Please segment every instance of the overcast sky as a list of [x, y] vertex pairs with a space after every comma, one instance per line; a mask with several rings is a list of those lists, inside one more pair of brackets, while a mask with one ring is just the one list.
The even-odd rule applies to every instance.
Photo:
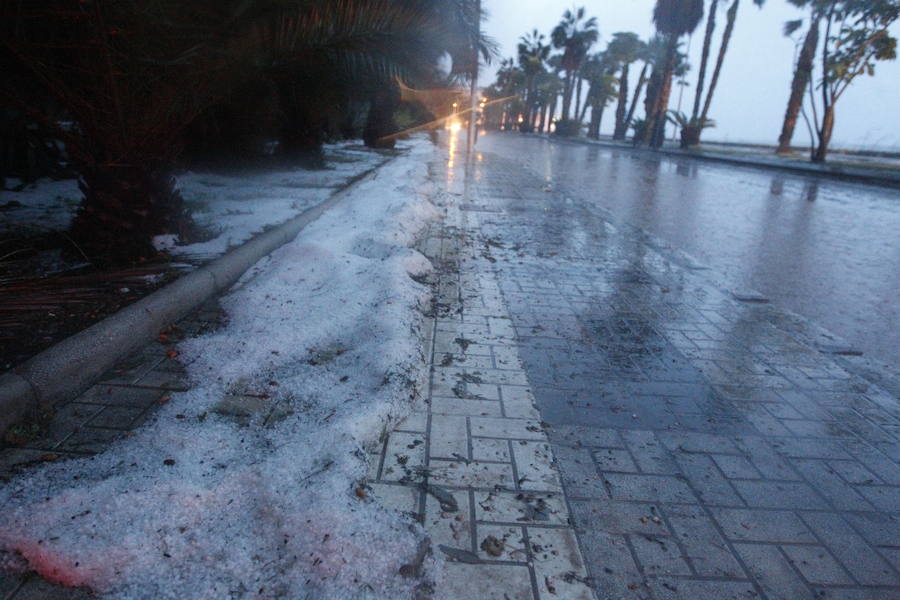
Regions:
[[[761, 10], [749, 0], [744, 0], [741, 4], [734, 34], [710, 113], [718, 126], [707, 134], [707, 139], [775, 143], [779, 134], [788, 97], [793, 65], [794, 42], [781, 34], [784, 21], [805, 16], [783, 0], [769, 0]], [[878, 63], [875, 77], [859, 77], [838, 103], [834, 145], [893, 147], [900, 150], [900, 61]], [[566, 9], [574, 5], [567, 2], [540, 0], [481, 0], [489, 15], [484, 29], [500, 44], [503, 58], [514, 56], [519, 36], [535, 28], [548, 35]], [[646, 40], [653, 32], [651, 17], [654, 0], [581, 0], [576, 6], [585, 6], [589, 14], [597, 17], [601, 36], [595, 50], [603, 49], [616, 31], [633, 31]], [[693, 101], [693, 90], [699, 63], [704, 24], [700, 24], [691, 45], [692, 70], [688, 77], [691, 86], [685, 90], [682, 108], [688, 113]], [[805, 126], [799, 123], [794, 143], [806, 143], [808, 139]], [[492, 65], [482, 76], [481, 85], [493, 82], [496, 65]], [[725, 11], [721, 10], [717, 25], [717, 40], [725, 26]], [[611, 132], [612, 118], [605, 115], [603, 133]], [[678, 87], [673, 90], [671, 107], [676, 109], [678, 102]], [[633, 69], [632, 90], [640, 69]], [[894, 26], [894, 36], [900, 36], [900, 26]], [[729, 0], [719, 4], [730, 5]]]

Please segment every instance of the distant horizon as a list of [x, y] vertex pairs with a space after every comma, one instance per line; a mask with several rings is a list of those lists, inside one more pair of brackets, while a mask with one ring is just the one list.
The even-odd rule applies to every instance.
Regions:
[[[713, 102], [711, 116], [718, 125], [704, 133], [704, 141], [774, 145], [780, 132], [793, 72], [794, 42], [781, 34], [784, 21], [804, 17], [805, 13], [781, 0], [769, 0], [761, 10], [751, 2], [742, 3], [732, 40]], [[483, 31], [496, 40], [500, 48], [500, 60], [515, 56], [518, 38], [536, 28], [547, 37], [567, 8], [584, 6], [588, 15], [597, 17], [601, 40], [591, 49], [592, 53], [603, 50], [616, 31], [633, 31], [646, 41], [654, 32], [651, 19], [654, 0], [632, 0], [626, 4], [603, 0], [583, 0], [572, 5], [531, 0], [482, 0], [488, 16]], [[900, 145], [900, 60], [877, 62], [875, 77], [859, 76], [837, 106], [837, 115], [832, 147], [837, 149], [899, 152]], [[684, 91], [683, 106], [689, 106], [693, 101], [704, 26], [701, 22], [690, 43], [691, 72], [686, 76], [690, 86]], [[801, 117], [792, 144], [798, 147], [808, 147], [809, 134]], [[482, 69], [478, 84], [485, 88], [495, 80], [498, 63]], [[714, 38], [713, 60], [724, 27], [725, 13], [721, 10]], [[612, 134], [612, 104], [606, 109], [601, 134]], [[636, 86], [639, 69], [632, 69], [630, 91]], [[672, 93], [671, 108], [677, 108], [678, 89]], [[895, 37], [900, 37], [899, 22], [891, 30]]]

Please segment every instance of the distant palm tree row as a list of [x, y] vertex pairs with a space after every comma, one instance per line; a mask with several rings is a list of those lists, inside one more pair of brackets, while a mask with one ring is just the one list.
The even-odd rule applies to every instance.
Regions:
[[[536, 29], [521, 38], [516, 58], [502, 60], [496, 81], [484, 91], [487, 97], [506, 100], [491, 106], [486, 115], [487, 125], [526, 132], [551, 132], [566, 136], [581, 135], [589, 108], [592, 114], [586, 128], [588, 137], [599, 138], [604, 111], [610, 103], [616, 102], [612, 139], [624, 141], [631, 129], [633, 144], [659, 148], [664, 144], [667, 123], [679, 127], [681, 148], [699, 145], [704, 130], [715, 126], [710, 113], [737, 21], [741, 0], [657, 0], [652, 15], [657, 34], [645, 42], [632, 32], [615, 32], [603, 51], [591, 52], [600, 38], [598, 19], [587, 15], [584, 8], [567, 9], [548, 38]], [[799, 46], [777, 153], [789, 153], [798, 120], [802, 117], [813, 141], [810, 158], [815, 162], [825, 162], [834, 127], [836, 104], [851, 83], [860, 75], [874, 75], [876, 62], [895, 59], [897, 42], [888, 29], [900, 18], [900, 0], [786, 0], [807, 12], [808, 18], [784, 24], [784, 35], [791, 36], [805, 27], [807, 32]], [[684, 37], [693, 35], [705, 18], [703, 42], [690, 112], [669, 109], [674, 82], [686, 86], [686, 76], [691, 68], [682, 49]], [[727, 6], [724, 29], [716, 41], [719, 11]], [[630, 89], [632, 68], [636, 63], [642, 65], [632, 94]], [[636, 117], [638, 102], [643, 97], [644, 117]], [[752, 0], [760, 9], [766, 0]]]

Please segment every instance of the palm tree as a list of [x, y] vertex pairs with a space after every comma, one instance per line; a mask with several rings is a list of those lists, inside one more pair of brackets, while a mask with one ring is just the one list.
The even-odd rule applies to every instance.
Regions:
[[[598, 139], [604, 110], [617, 94], [617, 89], [620, 83], [615, 74], [619, 67], [619, 62], [606, 51], [595, 55], [588, 60], [584, 66], [584, 74], [590, 85], [585, 105], [585, 113], [589, 106], [591, 110], [591, 121], [588, 128], [588, 137]], [[583, 114], [579, 120], [583, 121]]]
[[524, 94], [525, 84], [525, 75], [522, 69], [518, 67], [515, 60], [510, 57], [501, 61], [494, 86], [497, 98], [507, 98], [502, 107], [502, 112], [499, 122], [500, 128], [504, 130], [512, 129], [517, 126], [517, 117], [523, 105], [520, 99]]
[[642, 43], [639, 53], [639, 60], [642, 60], [644, 64], [641, 70], [629, 110], [625, 119], [626, 129], [631, 127], [638, 102], [647, 83], [649, 81], [648, 72], [656, 63], [660, 62], [664, 54], [665, 42], [661, 36], [655, 35], [646, 43]]
[[[788, 0], [794, 5], [801, 8], [807, 7], [810, 9], [809, 28], [799, 53], [791, 84], [791, 91], [777, 148], [776, 153], [783, 154], [789, 152], [797, 120], [803, 104], [804, 95], [811, 79], [814, 66], [815, 54], [819, 43], [820, 25], [823, 15], [821, 8], [822, 2], [814, 0]], [[785, 35], [790, 36], [803, 25], [803, 20], [795, 20], [785, 24]]]
[[618, 140], [623, 140], [627, 131], [626, 113], [629, 89], [629, 75], [630, 65], [640, 58], [644, 44], [634, 32], [618, 32], [613, 34], [613, 38], [607, 46], [606, 54], [609, 60], [617, 64], [620, 69], [618, 91], [618, 101], [613, 139]]
[[641, 141], [657, 148], [662, 146], [665, 132], [666, 116], [672, 84], [673, 74], [678, 58], [678, 46], [680, 37], [693, 32], [702, 20], [704, 5], [703, 0], [657, 0], [654, 10], [653, 19], [657, 31], [666, 37], [665, 61], [648, 108], [646, 123]]
[[562, 58], [563, 54], [557, 54], [551, 56], [548, 60], [548, 66], [552, 71], [553, 75], [560, 84], [555, 86], [556, 94], [550, 99], [549, 116], [545, 126], [548, 132], [551, 125], [556, 117], [557, 109], [561, 95], [565, 93], [566, 82], [565, 77], [560, 77], [563, 73]]
[[536, 105], [535, 88], [536, 77], [545, 70], [545, 63], [551, 50], [551, 46], [544, 43], [545, 36], [535, 29], [529, 34], [521, 38], [518, 47], [518, 62], [526, 77], [525, 117], [522, 126], [522, 131], [531, 131], [534, 127], [534, 113]]
[[[464, 34], [475, 20], [465, 0], [414, 0], [392, 4], [379, 0], [313, 0], [290, 4], [278, 0], [220, 1], [144, 0], [47, 0], [41, 3], [0, 2], [0, 37], [5, 57], [18, 63], [65, 112], [73, 127], [29, 104], [14, 86], [5, 85], [3, 101], [26, 108], [65, 145], [70, 161], [79, 174], [83, 198], [79, 214], [73, 222], [72, 235], [87, 254], [107, 261], [126, 262], [155, 255], [151, 238], [166, 232], [188, 238], [192, 229], [172, 174], [185, 129], [196, 117], [228, 96], [235, 89], [266, 78], [278, 82], [282, 95], [309, 100], [310, 94], [297, 94], [296, 74], [323, 74], [343, 93], [369, 93], [398, 76], [428, 76], [441, 54], [465, 55], [475, 37]], [[283, 137], [289, 139], [294, 129], [289, 122]]]
[[[573, 10], [566, 10], [561, 21], [552, 31], [551, 38], [555, 48], [563, 50], [561, 65], [562, 69], [565, 73], [565, 78], [563, 94], [562, 119], [569, 119], [571, 110], [572, 98], [576, 85], [576, 79], [592, 45], [598, 40], [599, 34], [596, 17], [585, 19], [585, 7]], [[580, 95], [576, 104], [580, 104]]]
[[[727, 51], [734, 31], [740, 0], [733, 0], [732, 4], [726, 14], [726, 25], [720, 45], [716, 63], [701, 112], [700, 107], [705, 79], [705, 72], [709, 55], [711, 37], [715, 24], [714, 14], [719, 0], [712, 0], [703, 49], [703, 53], [692, 115], [682, 136], [682, 147], [698, 145], [703, 130], [708, 127], [710, 107], [722, 69]], [[760, 8], [766, 0], [752, 0]]]
[[548, 131], [551, 123], [557, 100], [563, 88], [563, 83], [558, 74], [558, 73], [546, 71], [539, 74], [536, 81], [536, 96], [539, 107], [539, 117], [537, 129], [541, 132]]

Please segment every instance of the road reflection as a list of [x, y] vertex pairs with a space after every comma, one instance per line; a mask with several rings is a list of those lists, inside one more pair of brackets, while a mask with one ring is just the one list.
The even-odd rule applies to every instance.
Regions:
[[[564, 197], [595, 207], [618, 225], [633, 224], [707, 265], [732, 289], [755, 289], [780, 305], [806, 317], [841, 336], [868, 355], [900, 365], [900, 228], [900, 196], [895, 190], [747, 168], [742, 168], [581, 144], [559, 144], [515, 134], [492, 134], [478, 141], [480, 152], [492, 152], [516, 161], [538, 175]], [[552, 239], [566, 236], [566, 231], [553, 231]]]

